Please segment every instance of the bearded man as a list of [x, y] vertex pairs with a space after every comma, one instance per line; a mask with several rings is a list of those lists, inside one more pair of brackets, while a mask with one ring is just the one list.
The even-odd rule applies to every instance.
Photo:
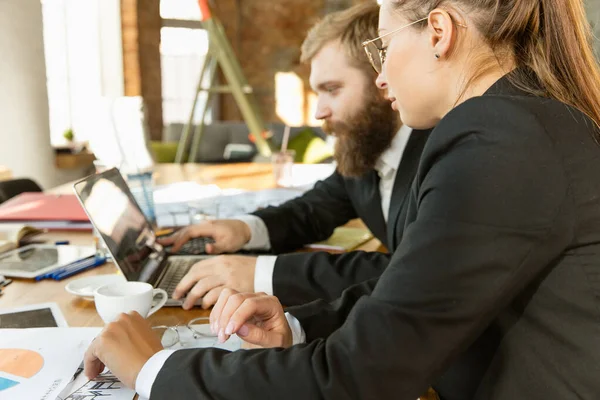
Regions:
[[356, 6], [347, 10], [330, 14], [311, 29], [302, 47], [302, 61], [311, 65], [310, 83], [318, 98], [316, 118], [324, 121], [324, 131], [336, 137], [335, 151], [336, 171], [302, 196], [277, 207], [270, 207], [236, 219], [211, 221], [188, 227], [162, 242], [177, 251], [185, 242], [195, 237], [211, 237], [216, 242], [206, 246], [209, 255], [246, 250], [269, 250], [278, 255], [253, 257], [237, 255], [225, 255], [202, 261], [193, 266], [176, 288], [172, 298], [179, 299], [185, 297], [183, 308], [190, 309], [198, 300], [205, 309], [214, 304], [223, 288], [227, 287], [242, 292], [264, 292], [278, 297], [281, 303], [290, 306], [318, 299], [336, 299], [345, 288], [380, 275], [389, 263], [390, 254], [357, 251], [336, 255], [323, 252], [284, 254], [307, 244], [326, 239], [336, 228], [355, 218], [360, 218], [377, 238], [393, 252], [402, 238], [406, 211], [405, 199], [410, 189], [421, 153], [430, 132], [416, 131], [401, 125], [398, 115], [389, 105], [394, 94], [380, 91], [375, 84], [376, 74], [370, 65], [361, 44], [365, 39], [378, 36], [378, 5], [369, 3]]

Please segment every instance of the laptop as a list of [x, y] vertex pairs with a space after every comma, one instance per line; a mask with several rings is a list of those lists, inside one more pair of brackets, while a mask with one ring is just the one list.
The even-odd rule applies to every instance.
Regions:
[[181, 306], [184, 301], [172, 299], [172, 293], [179, 282], [196, 262], [212, 257], [208, 255], [171, 255], [156, 240], [154, 229], [143, 213], [118, 169], [114, 168], [101, 173], [90, 176], [73, 185], [76, 194], [94, 227], [101, 236], [116, 265], [128, 281], [138, 281], [151, 283], [154, 287], [164, 289], [169, 296], [166, 306]]

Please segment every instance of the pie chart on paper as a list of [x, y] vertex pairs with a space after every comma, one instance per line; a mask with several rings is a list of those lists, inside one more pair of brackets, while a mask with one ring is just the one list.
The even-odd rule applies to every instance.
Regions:
[[4, 390], [9, 389], [34, 376], [41, 370], [44, 364], [44, 359], [39, 353], [31, 350], [21, 349], [0, 349], [0, 392]]

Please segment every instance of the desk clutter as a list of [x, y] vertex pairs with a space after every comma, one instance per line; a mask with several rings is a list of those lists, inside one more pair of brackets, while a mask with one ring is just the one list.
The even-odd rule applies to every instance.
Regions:
[[69, 328], [63, 315], [56, 303], [47, 303], [0, 311], [0, 399], [28, 399], [71, 400], [100, 398], [114, 400], [132, 400], [136, 392], [127, 388], [107, 370], [95, 379], [90, 381], [83, 373], [83, 356], [88, 346], [99, 333], [102, 328]]
[[0, 296], [4, 295], [3, 294], [3, 289], [12, 283], [12, 280], [5, 277], [6, 276], [0, 275]]
[[[35, 305], [0, 311], [0, 398], [15, 399], [80, 400], [87, 399], [132, 400], [136, 392], [124, 386], [110, 371], [106, 370], [95, 379], [89, 380], [83, 373], [83, 357], [89, 345], [100, 332], [102, 328], [73, 328], [69, 327], [57, 303], [44, 303]], [[154, 331], [165, 345], [171, 349], [215, 347], [232, 351], [241, 349], [241, 340], [234, 335], [230, 341], [220, 345], [210, 332], [208, 323], [185, 329], [181, 327], [156, 326]]]
[[26, 224], [34, 228], [40, 229], [63, 230], [91, 230], [92, 228], [88, 218], [75, 195], [62, 195], [33, 192], [27, 192], [18, 195], [0, 205], [0, 222], [5, 223], [17, 223]]
[[82, 271], [104, 264], [107, 258], [96, 256], [96, 248], [92, 246], [33, 244], [0, 254], [0, 274], [10, 277], [27, 278], [39, 280], [44, 279], [50, 279], [61, 280]]

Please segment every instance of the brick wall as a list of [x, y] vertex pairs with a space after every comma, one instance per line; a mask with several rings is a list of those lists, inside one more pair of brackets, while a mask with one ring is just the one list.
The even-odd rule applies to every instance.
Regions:
[[[300, 47], [310, 27], [321, 17], [329, 12], [345, 9], [352, 5], [366, 0], [315, 0], [311, 1], [291, 0], [266, 1], [262, 0], [219, 0], [213, 12], [220, 20], [241, 64], [248, 82], [252, 86], [264, 119], [266, 122], [279, 120], [275, 112], [275, 73], [280, 72], [295, 72], [305, 83], [305, 92], [309, 90], [308, 79], [310, 71], [309, 66], [299, 64]], [[242, 120], [232, 95], [221, 95], [221, 120]]]
[[[299, 63], [300, 47], [309, 28], [326, 13], [344, 9], [356, 3], [375, 0], [276, 0], [272, 1], [258, 0], [213, 0], [213, 12], [220, 20], [239, 60], [247, 80], [253, 89], [265, 122], [279, 121], [275, 111], [275, 73], [280, 72], [294, 72], [304, 81], [305, 90], [309, 91], [308, 79], [310, 71], [308, 67]], [[143, 95], [148, 112], [150, 136], [155, 140], [160, 140], [162, 133], [162, 102], [160, 64], [160, 27], [159, 0], [121, 0], [125, 96]], [[241, 115], [232, 96], [224, 93], [220, 99], [220, 120], [242, 120]]]
[[149, 134], [152, 140], [160, 140], [162, 136], [163, 125], [162, 112], [162, 97], [160, 51], [160, 32], [161, 22], [159, 10], [160, 0], [121, 0], [121, 12], [123, 47], [124, 83], [125, 96], [143, 96], [144, 102], [147, 114]]

